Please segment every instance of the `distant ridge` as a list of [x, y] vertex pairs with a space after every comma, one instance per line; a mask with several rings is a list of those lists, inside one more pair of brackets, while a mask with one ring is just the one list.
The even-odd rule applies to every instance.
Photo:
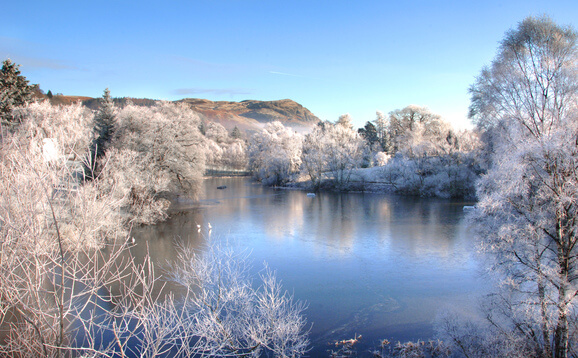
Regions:
[[[289, 99], [270, 101], [246, 100], [238, 102], [226, 101], [211, 101], [206, 99], [190, 98], [173, 101], [179, 103], [185, 103], [197, 112], [203, 121], [210, 121], [219, 123], [229, 130], [236, 127], [244, 131], [256, 131], [267, 123], [275, 121], [279, 121], [285, 125], [293, 128], [298, 131], [307, 131], [321, 120], [301, 104]], [[79, 96], [69, 96], [60, 95], [52, 97], [52, 104], [69, 104], [80, 101], [89, 108], [96, 110], [99, 106], [99, 98], [95, 98]], [[153, 106], [160, 100], [124, 97], [113, 99], [116, 104], [122, 106], [129, 102], [142, 106]]]
[[[92, 99], [91, 97], [83, 96], [71, 96], [59, 95], [55, 95], [50, 99], [49, 99], [52, 104], [55, 105], [69, 105], [79, 101], [84, 102], [84, 101]], [[45, 95], [44, 99], [48, 99], [49, 98]]]
[[272, 101], [245, 100], [240, 102], [214, 101], [203, 99], [189, 98], [177, 101], [187, 103], [200, 114], [203, 119], [214, 121], [220, 123], [227, 128], [231, 129], [236, 126], [240, 129], [249, 130], [254, 130], [262, 127], [265, 123], [278, 121], [297, 130], [302, 129], [306, 130], [319, 122], [319, 118], [312, 114], [309, 110], [293, 100], [287, 99]]

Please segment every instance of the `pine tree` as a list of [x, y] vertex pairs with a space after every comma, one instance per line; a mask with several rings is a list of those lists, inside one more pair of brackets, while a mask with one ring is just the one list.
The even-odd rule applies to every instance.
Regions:
[[242, 135], [238, 127], [236, 126], [235, 126], [230, 134], [231, 138], [236, 139], [240, 139]]
[[108, 88], [106, 88], [102, 97], [101, 102], [100, 108], [94, 119], [95, 123], [95, 132], [96, 138], [101, 147], [103, 151], [105, 146], [110, 140], [112, 136], [114, 130], [115, 124], [114, 103], [110, 95], [110, 92]]
[[0, 120], [4, 121], [13, 122], [14, 120], [12, 113], [13, 108], [24, 105], [31, 101], [35, 86], [28, 84], [28, 80], [23, 76], [19, 70], [19, 65], [13, 64], [9, 58], [3, 62], [0, 72]]
[[358, 133], [367, 141], [370, 146], [379, 141], [377, 130], [375, 125], [372, 123], [368, 121], [364, 127], [359, 129], [358, 128]]
[[94, 178], [97, 172], [97, 160], [104, 156], [106, 148], [110, 142], [115, 129], [116, 121], [114, 110], [114, 103], [110, 95], [110, 91], [106, 87], [102, 98], [100, 108], [94, 119], [94, 137], [90, 149], [90, 156], [87, 165], [87, 176], [90, 178]]

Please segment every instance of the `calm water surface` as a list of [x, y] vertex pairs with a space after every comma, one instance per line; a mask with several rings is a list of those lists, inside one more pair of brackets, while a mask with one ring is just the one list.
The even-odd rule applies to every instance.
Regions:
[[[142, 228], [136, 234], [138, 242], [148, 241], [153, 260], [164, 262], [174, 257], [174, 236], [199, 246], [207, 240], [225, 240], [240, 250], [249, 249], [256, 273], [265, 261], [276, 271], [285, 288], [294, 294], [295, 298], [308, 302], [307, 321], [312, 324], [310, 337], [316, 348], [311, 355], [315, 356], [330, 347], [326, 343], [337, 340], [353, 338], [354, 334], [363, 335], [362, 349], [377, 345], [380, 339], [387, 338], [391, 341], [433, 338], [433, 321], [439, 310], [450, 307], [468, 311], [474, 304], [472, 299], [484, 289], [470, 234], [465, 225], [463, 205], [467, 203], [436, 199], [410, 198], [391, 195], [351, 193], [319, 193], [314, 197], [308, 197], [305, 192], [265, 188], [245, 178], [205, 179], [201, 202], [190, 206], [166, 222], [153, 227]], [[217, 190], [222, 185], [228, 186], [225, 190]], [[197, 224], [202, 225], [201, 233], [197, 229]], [[213, 227], [209, 234], [208, 223]]]

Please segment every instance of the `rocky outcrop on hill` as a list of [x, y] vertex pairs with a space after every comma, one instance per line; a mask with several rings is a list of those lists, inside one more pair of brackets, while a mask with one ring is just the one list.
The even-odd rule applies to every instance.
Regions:
[[319, 122], [319, 118], [312, 114], [309, 110], [298, 103], [288, 99], [273, 101], [267, 101], [247, 100], [239, 102], [217, 101], [212, 101], [201, 99], [188, 98], [178, 101], [189, 104], [193, 108], [206, 120], [217, 121], [227, 128], [231, 129], [236, 126], [244, 130], [255, 130], [263, 126], [264, 123], [275, 121], [281, 121], [284, 125], [293, 127], [296, 129], [305, 128], [309, 128]]

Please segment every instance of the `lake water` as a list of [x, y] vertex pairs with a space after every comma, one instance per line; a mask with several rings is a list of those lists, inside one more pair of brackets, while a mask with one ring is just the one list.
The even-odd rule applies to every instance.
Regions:
[[[378, 345], [380, 339], [387, 338], [392, 342], [432, 338], [434, 334], [433, 321], [440, 310], [450, 307], [466, 311], [475, 305], [473, 298], [484, 290], [485, 285], [479, 275], [479, 264], [474, 253], [473, 242], [465, 224], [463, 206], [470, 203], [369, 193], [320, 193], [312, 197], [301, 191], [265, 188], [245, 178], [218, 178], [204, 180], [200, 203], [183, 207], [183, 211], [164, 223], [136, 231], [138, 247], [144, 251], [143, 241], [147, 240], [154, 260], [160, 262], [173, 259], [175, 253], [174, 236], [198, 246], [207, 240], [225, 240], [239, 250], [248, 250], [256, 272], [260, 270], [264, 261], [275, 270], [285, 289], [293, 293], [295, 298], [308, 302], [307, 318], [311, 328], [310, 338], [315, 348], [311, 355], [316, 357], [329, 348], [327, 343], [363, 335], [361, 351]], [[216, 188], [223, 185], [228, 186], [223, 191]], [[200, 233], [197, 229], [197, 224], [203, 226]]]

